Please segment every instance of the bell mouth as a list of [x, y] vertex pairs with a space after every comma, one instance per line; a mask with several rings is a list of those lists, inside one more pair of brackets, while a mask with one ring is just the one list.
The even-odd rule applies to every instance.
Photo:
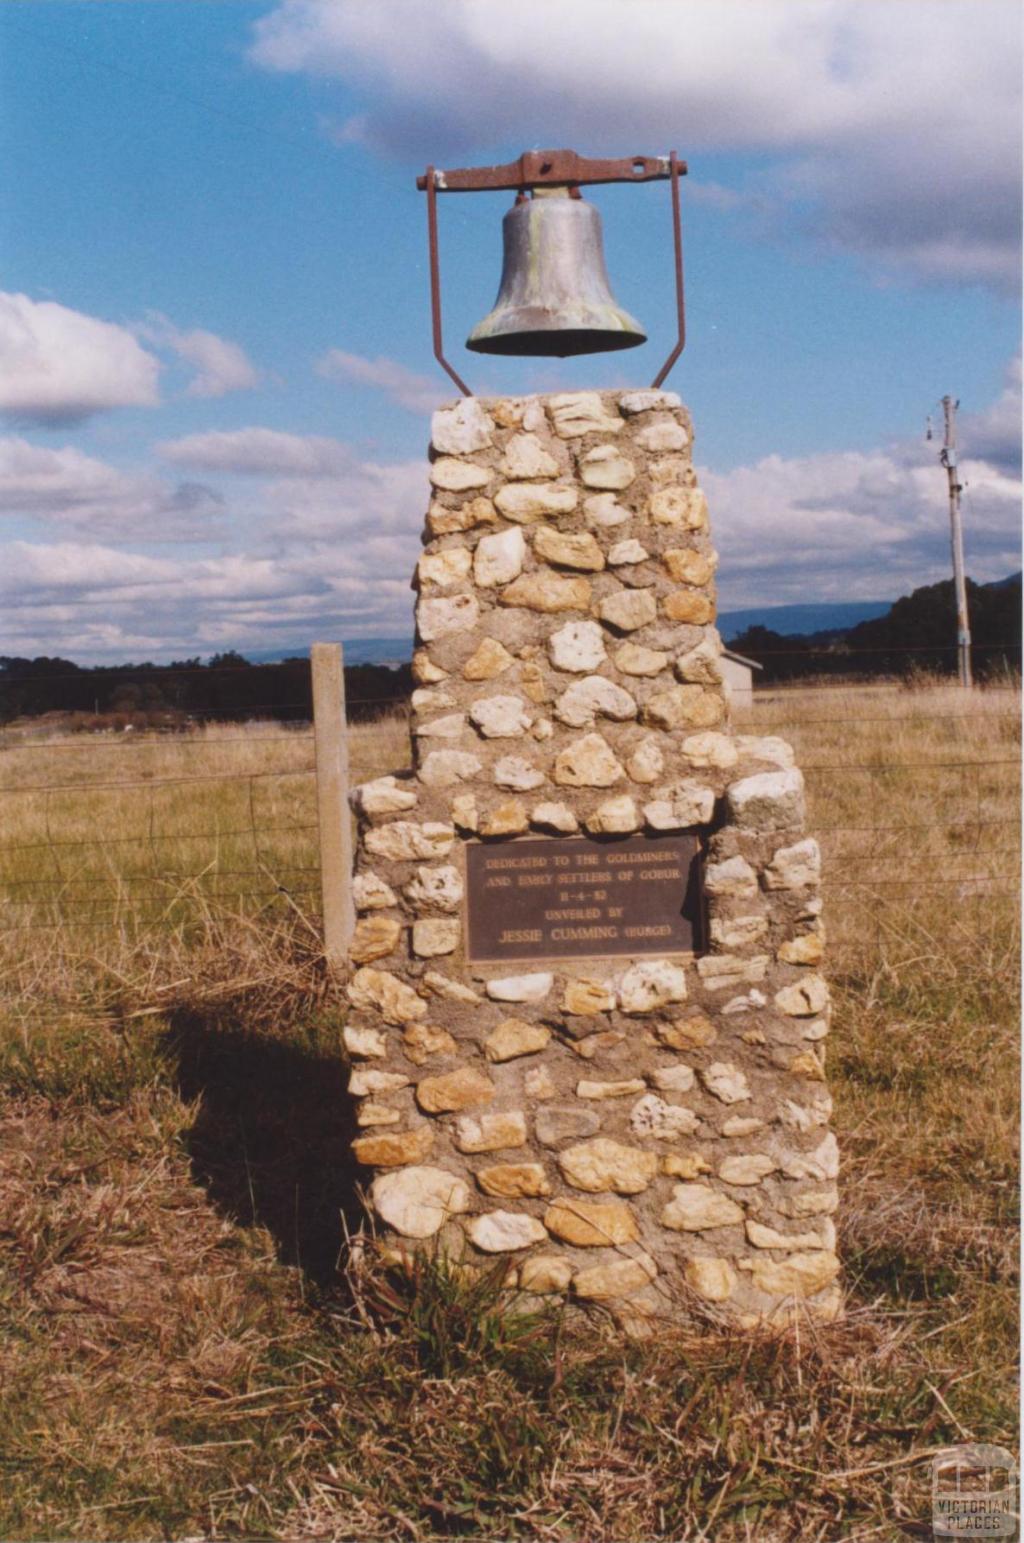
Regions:
[[619, 351], [641, 345], [647, 341], [646, 334], [638, 331], [609, 330], [589, 328], [552, 329], [548, 328], [469, 338], [466, 343], [467, 349], [478, 353], [507, 356], [541, 357], [546, 356], [562, 358], [600, 352]]

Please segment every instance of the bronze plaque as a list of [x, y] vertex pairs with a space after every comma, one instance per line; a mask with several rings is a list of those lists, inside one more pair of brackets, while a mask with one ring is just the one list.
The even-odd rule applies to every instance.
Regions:
[[466, 844], [466, 953], [471, 961], [487, 962], [623, 955], [662, 955], [693, 951], [700, 913], [697, 836], [680, 834], [605, 840], [577, 838]]

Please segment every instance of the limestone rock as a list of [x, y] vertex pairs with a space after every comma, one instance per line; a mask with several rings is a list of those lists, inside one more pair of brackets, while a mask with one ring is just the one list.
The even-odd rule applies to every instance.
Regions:
[[777, 956], [780, 962], [797, 965], [812, 965], [820, 962], [824, 952], [823, 936], [816, 932], [807, 932], [785, 941], [780, 947]]
[[477, 627], [479, 620], [479, 605], [474, 596], [466, 594], [458, 594], [452, 597], [420, 598], [417, 608], [416, 617], [419, 636], [426, 642], [431, 642], [458, 632], [471, 631]]
[[400, 922], [388, 917], [373, 914], [359, 918], [349, 948], [349, 959], [358, 964], [364, 964], [392, 953], [398, 946], [403, 931]]
[[662, 608], [663, 613], [669, 620], [683, 624], [698, 625], [706, 624], [714, 617], [714, 605], [707, 596], [696, 591], [679, 589], [669, 594], [663, 601]]
[[571, 513], [576, 507], [578, 500], [578, 493], [575, 487], [554, 483], [508, 483], [497, 492], [494, 501], [497, 508], [506, 518], [521, 524], [530, 523], [546, 515]]
[[684, 829], [709, 822], [714, 809], [715, 798], [713, 789], [693, 781], [684, 780], [659, 790], [655, 799], [644, 806], [643, 812], [646, 823], [653, 829], [666, 831]]
[[492, 1113], [483, 1113], [477, 1116], [463, 1116], [456, 1119], [454, 1126], [456, 1147], [461, 1153], [472, 1154], [519, 1147], [526, 1143], [527, 1131], [525, 1116], [521, 1111], [501, 1111]]
[[493, 1000], [504, 1002], [535, 1003], [542, 1001], [549, 995], [554, 983], [554, 975], [544, 972], [534, 972], [489, 980], [486, 985], [486, 995]]
[[480, 835], [491, 838], [495, 837], [521, 834], [527, 830], [529, 821], [525, 810], [519, 802], [513, 799], [505, 801], [493, 807], [480, 816], [477, 827]]
[[819, 843], [811, 837], [794, 844], [779, 848], [774, 854], [764, 871], [764, 885], [769, 890], [797, 889], [818, 884], [821, 873], [821, 857]]
[[513, 656], [498, 640], [491, 638], [484, 638], [462, 668], [463, 679], [474, 681], [491, 679], [501, 674], [515, 662]]
[[612, 529], [627, 522], [632, 518], [629, 510], [617, 502], [614, 493], [601, 493], [584, 499], [584, 516], [588, 524], [600, 529]]
[[573, 1187], [589, 1192], [613, 1191], [622, 1194], [634, 1194], [645, 1190], [657, 1174], [658, 1160], [654, 1153], [601, 1137], [596, 1137], [563, 1150], [556, 1159], [565, 1179]]
[[348, 1091], [353, 1097], [364, 1097], [375, 1094], [395, 1091], [409, 1085], [411, 1080], [406, 1074], [383, 1071], [363, 1066], [352, 1068], [349, 1078]]
[[748, 947], [762, 939], [768, 930], [769, 925], [767, 915], [752, 914], [729, 918], [714, 917], [710, 922], [710, 938], [714, 947], [726, 950]]
[[632, 780], [641, 784], [649, 784], [657, 781], [664, 771], [664, 760], [660, 746], [655, 738], [649, 736], [637, 744], [631, 753], [626, 763], [627, 772]]
[[697, 970], [705, 989], [711, 991], [734, 989], [739, 985], [756, 984], [764, 979], [770, 962], [769, 956], [763, 955], [747, 957], [722, 954], [708, 954], [697, 960]]
[[484, 1042], [484, 1048], [487, 1059], [492, 1062], [499, 1063], [542, 1051], [550, 1039], [550, 1030], [542, 1025], [511, 1018], [505, 1020], [495, 1028]]
[[639, 1226], [631, 1208], [622, 1202], [599, 1202], [563, 1197], [553, 1202], [545, 1212], [544, 1223], [549, 1233], [563, 1241], [577, 1247], [617, 1246], [635, 1241], [639, 1238]]
[[560, 1256], [541, 1255], [525, 1260], [519, 1269], [519, 1287], [525, 1292], [541, 1295], [563, 1292], [568, 1289], [572, 1274], [572, 1265], [568, 1259]]
[[457, 1047], [454, 1038], [444, 1029], [434, 1025], [418, 1023], [407, 1026], [403, 1032], [403, 1050], [408, 1059], [416, 1065], [422, 1065], [433, 1056], [450, 1056], [456, 1053]]
[[455, 509], [449, 509], [438, 503], [432, 503], [428, 512], [427, 522], [432, 534], [437, 537], [463, 532], [479, 526], [497, 523], [497, 514], [493, 504], [487, 497], [477, 496]]
[[650, 1013], [671, 1004], [685, 1001], [687, 993], [685, 969], [666, 960], [652, 959], [637, 963], [626, 971], [619, 984], [619, 997], [621, 1009], [625, 1014], [636, 1015]]
[[661, 1091], [682, 1093], [690, 1091], [695, 1086], [695, 1075], [693, 1069], [684, 1063], [677, 1063], [654, 1069], [650, 1075], [650, 1080], [654, 1087]]
[[425, 739], [442, 739], [457, 740], [467, 731], [466, 715], [455, 712], [427, 722], [419, 722], [414, 730], [417, 737]]
[[547, 1100], [553, 1098], [557, 1095], [557, 1089], [546, 1066], [541, 1065], [531, 1067], [526, 1070], [523, 1081], [524, 1090], [528, 1097], [535, 1100]]
[[490, 1253], [513, 1252], [547, 1240], [548, 1234], [542, 1223], [535, 1218], [525, 1214], [499, 1210], [476, 1217], [468, 1224], [467, 1231], [474, 1246], [482, 1251]]
[[370, 1191], [374, 1208], [382, 1220], [403, 1236], [421, 1239], [435, 1235], [450, 1216], [464, 1212], [469, 1206], [469, 1190], [464, 1181], [447, 1171], [429, 1166], [413, 1166], [376, 1178]]
[[581, 577], [564, 577], [549, 571], [543, 570], [521, 576], [499, 594], [499, 603], [505, 606], [519, 607], [542, 613], [553, 614], [568, 611], [588, 611], [591, 603], [591, 587], [589, 581]]
[[782, 769], [790, 769], [796, 764], [793, 749], [787, 742], [776, 736], [749, 736], [739, 735], [736, 742], [741, 756], [747, 759], [768, 761]]
[[578, 728], [593, 726], [595, 719], [600, 716], [617, 721], [625, 721], [637, 716], [637, 704], [629, 692], [601, 675], [589, 675], [572, 683], [560, 696], [554, 708], [555, 717], [568, 726]]
[[598, 1101], [629, 1096], [644, 1092], [646, 1086], [642, 1078], [607, 1082], [588, 1081], [584, 1080], [578, 1082], [575, 1091], [578, 1098]]
[[839, 1159], [838, 1146], [834, 1133], [828, 1132], [814, 1149], [808, 1152], [794, 1152], [784, 1155], [779, 1164], [786, 1177], [794, 1179], [806, 1179], [818, 1182], [835, 1179], [839, 1170]]
[[685, 737], [682, 744], [683, 755], [695, 767], [704, 768], [727, 769], [736, 764], [738, 757], [734, 742], [730, 736], [712, 731], [707, 731]]
[[756, 897], [759, 891], [756, 872], [744, 858], [738, 856], [706, 865], [704, 877], [705, 890], [709, 895], [747, 899]]
[[695, 1132], [699, 1123], [696, 1114], [690, 1109], [668, 1103], [653, 1093], [648, 1093], [633, 1106], [630, 1118], [630, 1128], [636, 1136], [644, 1139], [675, 1140]]
[[684, 1278], [693, 1291], [704, 1300], [715, 1303], [728, 1300], [734, 1293], [738, 1278], [730, 1263], [724, 1258], [700, 1256], [688, 1260], [684, 1269]]
[[681, 407], [681, 400], [677, 393], [650, 388], [623, 393], [619, 398], [619, 408], [625, 414], [634, 415], [655, 409]]
[[739, 1067], [730, 1062], [716, 1062], [700, 1072], [701, 1080], [707, 1091], [724, 1104], [732, 1104], [750, 1100], [752, 1096], [746, 1076]]
[[787, 1197], [779, 1202], [779, 1208], [784, 1214], [796, 1218], [805, 1218], [811, 1216], [827, 1215], [836, 1210], [838, 1205], [838, 1190], [833, 1184], [824, 1189], [804, 1191]]
[[376, 1009], [388, 1024], [399, 1025], [419, 1020], [425, 1016], [427, 1009], [425, 1000], [393, 974], [365, 966], [355, 972], [348, 984], [347, 994], [352, 1005], [358, 1009]]
[[683, 1049], [700, 1048], [713, 1042], [716, 1037], [715, 1027], [705, 1015], [698, 1013], [689, 1017], [655, 1025], [655, 1035], [659, 1043], [671, 1049]]
[[479, 698], [470, 705], [469, 716], [482, 735], [487, 738], [519, 737], [528, 729], [532, 721], [532, 717], [521, 698], [513, 695], [496, 695]]
[[507, 443], [499, 469], [505, 477], [515, 480], [546, 478], [557, 476], [559, 471], [558, 463], [534, 433], [520, 433], [512, 436]]
[[586, 1137], [594, 1134], [600, 1127], [600, 1117], [594, 1111], [574, 1105], [549, 1105], [536, 1112], [535, 1126], [537, 1139], [543, 1146], [554, 1147], [566, 1140]]
[[754, 1117], [732, 1116], [725, 1120], [719, 1133], [724, 1137], [731, 1138], [745, 1137], [764, 1128], [766, 1122], [760, 1118]]
[[587, 532], [568, 534], [543, 527], [537, 530], [533, 543], [535, 553], [546, 562], [556, 565], [586, 571], [600, 572], [605, 568], [605, 557], [594, 537]]
[[550, 635], [548, 645], [551, 661], [556, 669], [579, 674], [588, 673], [598, 668], [606, 658], [604, 635], [600, 626], [594, 621], [567, 622]]
[[462, 492], [484, 487], [491, 481], [493, 474], [488, 468], [463, 460], [447, 456], [441, 456], [430, 465], [429, 474], [432, 485], [440, 490], [452, 492]]
[[[706, 637], [701, 643], [678, 657], [675, 668], [678, 676], [683, 682], [711, 685], [721, 684], [722, 676], [720, 660], [721, 654], [720, 647], [710, 638]], [[737, 757], [734, 749], [734, 762]]]
[[744, 1217], [743, 1208], [726, 1196], [704, 1184], [686, 1183], [674, 1186], [673, 1199], [664, 1209], [660, 1218], [662, 1225], [673, 1230], [694, 1232], [741, 1223]]
[[647, 589], [620, 590], [604, 597], [598, 603], [598, 613], [602, 620], [623, 633], [634, 631], [656, 620], [657, 604], [653, 593]]
[[593, 733], [581, 737], [557, 755], [553, 772], [553, 779], [558, 785], [578, 787], [608, 787], [623, 779], [625, 774], [609, 745], [599, 734]]
[[700, 489], [680, 486], [669, 486], [660, 489], [650, 496], [650, 517], [655, 524], [685, 528], [691, 530], [701, 530], [707, 525], [707, 506], [705, 496]]
[[627, 539], [615, 543], [608, 551], [608, 563], [612, 566], [620, 566], [637, 564], [647, 560], [650, 555], [637, 539]]
[[703, 1155], [699, 1152], [683, 1154], [670, 1153], [663, 1156], [661, 1160], [661, 1171], [668, 1176], [681, 1178], [685, 1180], [692, 1180], [712, 1171], [711, 1166]]
[[709, 582], [714, 572], [714, 564], [706, 557], [695, 550], [687, 549], [671, 549], [662, 553], [662, 561], [671, 578], [676, 582], [697, 586], [703, 586]]
[[748, 1240], [753, 1246], [763, 1249], [772, 1249], [784, 1251], [822, 1249], [825, 1245], [821, 1237], [816, 1233], [784, 1234], [753, 1219], [748, 1219], [746, 1223], [746, 1232]]
[[589, 979], [573, 979], [566, 982], [562, 1005], [562, 1011], [574, 1016], [592, 1016], [614, 1010], [617, 1000], [615, 992], [606, 982]]
[[771, 1296], [805, 1298], [816, 1294], [834, 1281], [838, 1273], [839, 1261], [833, 1253], [817, 1250], [801, 1253], [794, 1253], [782, 1261], [775, 1261], [759, 1256], [754, 1259], [751, 1274], [752, 1285]]
[[495, 1095], [495, 1087], [489, 1078], [470, 1067], [461, 1067], [450, 1073], [424, 1078], [416, 1085], [416, 1099], [421, 1109], [429, 1113], [453, 1112], [481, 1106], [491, 1102]]
[[366, 1166], [385, 1167], [398, 1167], [422, 1162], [431, 1152], [434, 1140], [434, 1132], [427, 1126], [421, 1126], [409, 1132], [360, 1137], [351, 1144], [358, 1163]]
[[433, 787], [446, 787], [470, 780], [482, 770], [482, 764], [478, 757], [470, 753], [456, 750], [432, 750], [424, 757], [417, 774], [423, 784]]
[[[470, 1005], [479, 1005], [482, 999], [473, 989], [463, 982], [435, 970], [428, 970], [423, 974], [422, 983], [433, 995]], [[438, 870], [439, 873], [446, 870]]]
[[732, 784], [727, 791], [727, 800], [730, 814], [735, 824], [745, 830], [767, 830], [792, 828], [802, 824], [804, 817], [803, 776], [796, 767], [789, 770], [756, 774]]
[[390, 861], [420, 860], [445, 856], [450, 850], [454, 840], [454, 827], [446, 822], [424, 822], [396, 821], [366, 833], [364, 844], [367, 852]]
[[621, 491], [635, 481], [636, 469], [632, 461], [612, 445], [599, 445], [584, 454], [579, 464], [579, 474], [582, 481], [588, 487], [601, 490]]
[[670, 655], [662, 651], [627, 642], [620, 647], [613, 657], [616, 667], [626, 675], [648, 677], [656, 675], [662, 671], [669, 662]]
[[476, 1176], [480, 1188], [487, 1195], [500, 1198], [539, 1197], [551, 1195], [551, 1184], [542, 1165], [537, 1162], [495, 1164], [478, 1170]]
[[344, 1048], [349, 1055], [358, 1059], [383, 1059], [387, 1057], [387, 1042], [383, 1033], [377, 1029], [348, 1023], [344, 1027], [342, 1033]]
[[355, 876], [353, 883], [353, 901], [357, 911], [367, 911], [397, 906], [397, 898], [392, 890], [376, 873], [365, 872]]
[[689, 443], [689, 435], [679, 422], [668, 413], [661, 413], [653, 416], [638, 432], [636, 438], [641, 447], [650, 453], [685, 450]]
[[446, 455], [467, 455], [486, 448], [491, 445], [494, 423], [475, 397], [465, 397], [452, 408], [437, 410], [431, 417], [431, 442], [434, 450]]
[[362, 813], [369, 816], [401, 812], [415, 807], [418, 797], [415, 787], [392, 776], [385, 776], [360, 785], [354, 790], [353, 801]]
[[499, 786], [518, 791], [526, 791], [534, 789], [542, 785], [546, 779], [543, 773], [531, 762], [520, 756], [507, 756], [498, 760], [494, 767], [494, 781]]
[[555, 431], [563, 440], [597, 432], [619, 432], [625, 423], [620, 417], [614, 416], [607, 410], [598, 392], [576, 392], [556, 395], [549, 397], [546, 404]]
[[685, 488], [695, 488], [698, 482], [690, 460], [686, 455], [669, 453], [649, 458], [647, 467], [648, 477], [652, 488], [657, 489], [672, 486], [679, 486]]
[[414, 954], [421, 958], [437, 957], [454, 952], [459, 945], [461, 937], [461, 929], [459, 920], [455, 918], [437, 918], [432, 917], [418, 919], [413, 923], [412, 934], [412, 947]]
[[604, 801], [585, 819], [585, 825], [588, 832], [594, 835], [605, 834], [628, 834], [638, 830], [642, 822], [634, 800], [628, 795], [620, 795]]
[[644, 719], [655, 727], [671, 732], [687, 726], [709, 727], [721, 721], [725, 714], [724, 701], [719, 695], [700, 686], [691, 684], [674, 686], [651, 696], [644, 706]]
[[775, 1004], [779, 1011], [788, 1016], [795, 1017], [803, 1017], [814, 1016], [820, 1013], [828, 1006], [829, 994], [827, 983], [820, 975], [809, 975], [792, 985], [782, 989], [775, 994]]
[[526, 553], [526, 546], [521, 528], [513, 527], [497, 533], [480, 537], [473, 558], [473, 576], [478, 587], [488, 588], [509, 583], [521, 573]]
[[434, 585], [444, 587], [463, 582], [469, 577], [472, 564], [472, 556], [466, 547], [451, 547], [432, 553], [424, 553], [420, 558], [417, 565], [417, 577], [420, 585]]
[[459, 869], [452, 865], [442, 865], [435, 867], [418, 867], [415, 879], [406, 886], [405, 895], [417, 909], [432, 909], [448, 914], [456, 914], [463, 897], [464, 887]]
[[455, 700], [447, 690], [420, 687], [413, 691], [411, 698], [411, 702], [414, 712], [420, 715], [456, 706]]
[[732, 1185], [744, 1187], [757, 1185], [767, 1176], [778, 1169], [778, 1163], [771, 1157], [765, 1154], [749, 1154], [726, 1157], [718, 1167], [718, 1175], [721, 1180]]
[[575, 1294], [583, 1299], [598, 1300], [627, 1296], [644, 1288], [657, 1276], [657, 1267], [649, 1255], [642, 1254], [635, 1258], [623, 1258], [580, 1271], [573, 1278], [572, 1287]]
[[542, 802], [535, 806], [530, 815], [530, 823], [539, 828], [553, 830], [563, 834], [571, 834], [578, 830], [579, 826], [577, 818], [566, 804], [557, 802]]
[[360, 1105], [356, 1113], [356, 1123], [360, 1128], [377, 1127], [400, 1123], [402, 1118], [401, 1112], [397, 1109], [367, 1100]]

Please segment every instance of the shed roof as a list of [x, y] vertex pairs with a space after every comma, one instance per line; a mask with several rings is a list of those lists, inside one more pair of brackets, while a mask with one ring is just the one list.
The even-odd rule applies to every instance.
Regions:
[[724, 657], [743, 664], [753, 669], [762, 670], [764, 665], [728, 648], [724, 648], [722, 651]]

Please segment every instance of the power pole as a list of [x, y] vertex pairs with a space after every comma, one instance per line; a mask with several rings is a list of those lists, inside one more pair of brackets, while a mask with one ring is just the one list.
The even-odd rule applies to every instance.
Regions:
[[947, 394], [942, 400], [945, 426], [944, 446], [939, 459], [948, 473], [952, 556], [957, 624], [957, 651], [959, 684], [964, 687], [972, 687], [971, 643], [964, 566], [963, 539], [960, 500], [962, 486], [959, 482], [956, 441], [956, 411], [960, 403]]

